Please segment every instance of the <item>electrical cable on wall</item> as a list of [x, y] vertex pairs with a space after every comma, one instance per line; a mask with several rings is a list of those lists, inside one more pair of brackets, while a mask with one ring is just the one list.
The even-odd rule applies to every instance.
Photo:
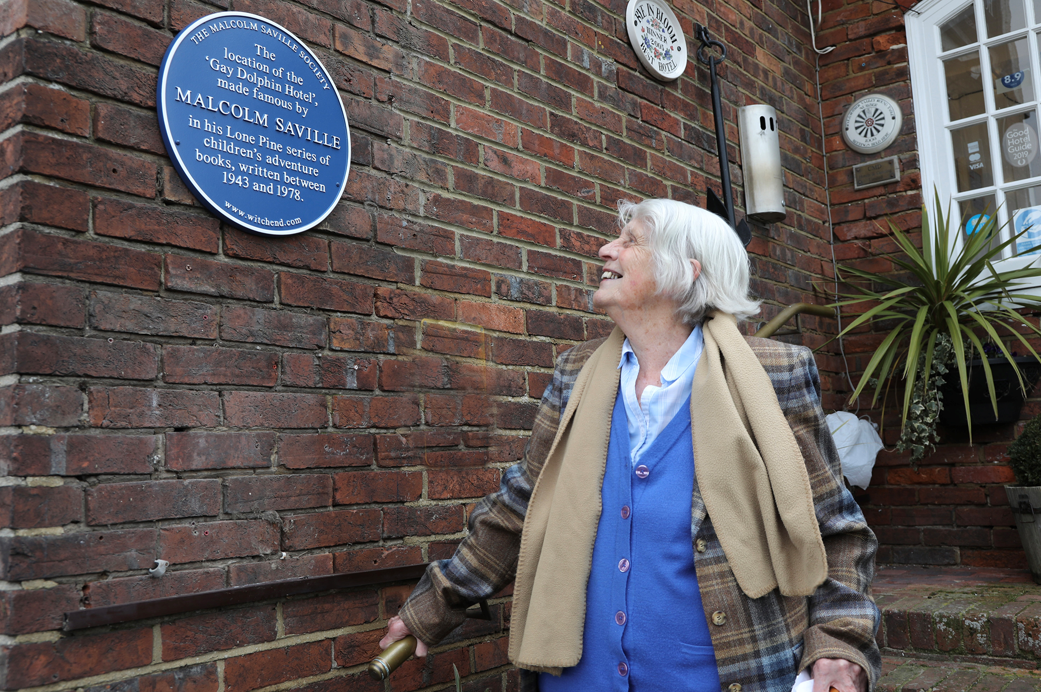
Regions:
[[[815, 21], [811, 6], [811, 0], [807, 0], [807, 4], [810, 30], [812, 41], [812, 47], [816, 54], [815, 74], [821, 137], [826, 199], [827, 217], [831, 255], [834, 277], [834, 297], [839, 293], [839, 283], [835, 250], [835, 239], [829, 181], [829, 169], [825, 142], [824, 121], [820, 77], [820, 57], [834, 50], [836, 46], [829, 46], [820, 50], [816, 45], [815, 32]], [[843, 338], [837, 337], [841, 356], [844, 364], [845, 376], [851, 390], [855, 389], [851, 376], [850, 370], [843, 343]], [[841, 317], [840, 308], [836, 307], [836, 316], [838, 333], [843, 327]], [[818, 4], [819, 10], [818, 22], [821, 23], [821, 0]], [[860, 411], [860, 405], [856, 398], [856, 404], [855, 415]]]

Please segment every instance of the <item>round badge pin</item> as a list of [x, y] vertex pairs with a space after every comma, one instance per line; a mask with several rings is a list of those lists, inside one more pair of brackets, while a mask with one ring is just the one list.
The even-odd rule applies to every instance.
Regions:
[[157, 108], [161, 134], [175, 169], [196, 198], [220, 219], [250, 232], [271, 236], [293, 235], [315, 227], [334, 209], [346, 186], [350, 165], [350, 139], [347, 116], [332, 77], [317, 56], [292, 33], [262, 16], [241, 12], [220, 12], [196, 20], [179, 33], [163, 57], [157, 85]]

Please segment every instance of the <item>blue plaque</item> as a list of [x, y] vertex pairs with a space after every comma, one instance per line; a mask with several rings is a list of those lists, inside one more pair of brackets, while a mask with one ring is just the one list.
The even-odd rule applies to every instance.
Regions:
[[250, 232], [273, 236], [291, 235], [305, 231], [320, 223], [335, 207], [346, 185], [350, 162], [350, 140], [346, 114], [333, 80], [314, 53], [288, 30], [260, 16], [241, 12], [221, 12], [199, 19], [181, 31], [166, 52], [158, 75], [157, 102], [161, 133], [174, 167], [196, 197], [217, 216]]

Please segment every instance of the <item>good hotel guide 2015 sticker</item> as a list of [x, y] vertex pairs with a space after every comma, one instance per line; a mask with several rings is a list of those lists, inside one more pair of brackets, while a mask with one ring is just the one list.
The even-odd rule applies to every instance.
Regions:
[[335, 207], [346, 185], [350, 162], [350, 142], [347, 117], [333, 80], [314, 53], [288, 30], [260, 16], [241, 12], [221, 12], [199, 19], [181, 31], [166, 52], [158, 78], [157, 103], [161, 134], [174, 166], [193, 194], [218, 217], [248, 231], [272, 237], [301, 233], [319, 224]]

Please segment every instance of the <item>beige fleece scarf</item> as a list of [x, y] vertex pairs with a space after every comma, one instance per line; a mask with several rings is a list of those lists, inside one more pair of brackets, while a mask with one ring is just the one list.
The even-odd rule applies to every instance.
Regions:
[[[704, 350], [695, 372], [691, 410], [695, 473], [699, 490], [738, 585], [749, 598], [758, 598], [778, 587], [784, 596], [809, 596], [827, 576], [826, 555], [814, 511], [811, 488], [801, 452], [777, 400], [771, 381], [729, 314], [713, 313], [704, 324]], [[577, 664], [581, 656], [587, 587], [597, 526], [601, 511], [601, 496], [612, 416], [619, 383], [618, 367], [624, 336], [617, 327], [585, 364], [577, 378], [554, 441], [530, 499], [521, 542], [513, 602], [509, 657], [518, 667], [554, 673]]]

